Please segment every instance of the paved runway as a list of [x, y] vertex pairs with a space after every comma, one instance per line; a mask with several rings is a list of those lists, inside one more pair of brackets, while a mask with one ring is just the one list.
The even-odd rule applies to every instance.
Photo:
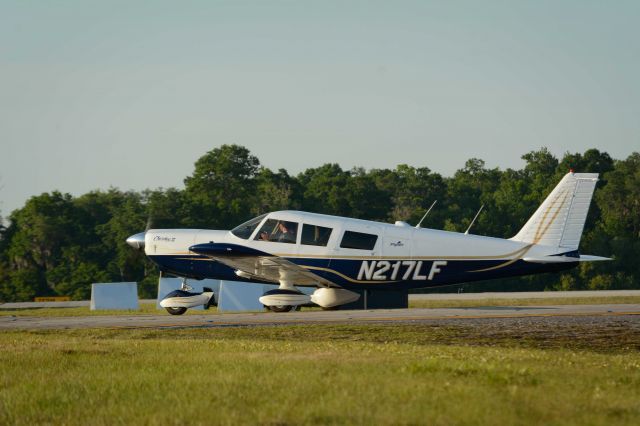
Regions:
[[454, 321], [458, 319], [478, 319], [495, 320], [509, 318], [566, 318], [604, 316], [624, 316], [640, 322], [640, 304], [605, 304], [601, 305], [560, 305], [550, 306], [449, 308], [351, 311], [323, 311], [280, 313], [210, 314], [200, 315], [171, 316], [167, 314], [149, 315], [130, 315], [67, 317], [32, 317], [0, 316], [0, 330], [21, 329], [65, 329], [88, 328], [174, 328], [275, 325], [334, 324], [399, 323]]
[[585, 298], [589, 297], [593, 298], [602, 297], [627, 297], [640, 296], [640, 290], [598, 290], [596, 291], [582, 290], [580, 291], [551, 291], [529, 292], [494, 292], [472, 293], [441, 293], [413, 294], [409, 295], [409, 301], [432, 300], [474, 300], [497, 299], [544, 299], [555, 298], [559, 299], [564, 298]]
[[[640, 296], [640, 290], [600, 290], [596, 291], [558, 291], [536, 292], [494, 292], [472, 293], [445, 293], [409, 294], [409, 301], [436, 300], [475, 300], [498, 299], [534, 299], [557, 298], [612, 297], [619, 297]], [[0, 310], [15, 309], [48, 308], [90, 307], [90, 300], [83, 301], [49, 302], [24, 302], [0, 303]], [[156, 303], [156, 299], [142, 299], [139, 303]]]

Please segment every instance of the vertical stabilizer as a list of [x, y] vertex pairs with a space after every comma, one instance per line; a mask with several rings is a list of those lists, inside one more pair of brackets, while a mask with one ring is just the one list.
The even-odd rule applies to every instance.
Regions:
[[524, 226], [511, 240], [560, 248], [567, 251], [577, 250], [579, 244], [596, 183], [598, 179], [598, 173], [567, 173]]

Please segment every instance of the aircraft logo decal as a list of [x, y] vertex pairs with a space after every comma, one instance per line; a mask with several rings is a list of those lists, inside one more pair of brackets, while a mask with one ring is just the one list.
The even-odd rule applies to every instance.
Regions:
[[384, 281], [389, 280], [394, 281], [398, 279], [420, 281], [433, 280], [434, 276], [442, 271], [442, 267], [446, 266], [448, 262], [444, 260], [436, 260], [431, 263], [431, 267], [424, 267], [426, 262], [411, 260], [398, 260], [394, 262], [384, 260], [378, 261], [375, 260], [371, 261], [362, 261], [357, 280], [364, 280]]

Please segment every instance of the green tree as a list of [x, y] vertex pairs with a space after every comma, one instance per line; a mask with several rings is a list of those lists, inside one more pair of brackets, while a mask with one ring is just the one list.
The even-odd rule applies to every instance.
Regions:
[[24, 208], [14, 211], [11, 216], [12, 237], [7, 252], [8, 262], [12, 270], [10, 274], [13, 288], [17, 294], [29, 295], [38, 294], [45, 295], [56, 294], [56, 281], [47, 276], [48, 272], [54, 269], [59, 263], [64, 261], [63, 254], [64, 247], [78, 241], [81, 245], [85, 238], [84, 232], [79, 225], [84, 222], [73, 204], [71, 195], [58, 192], [33, 197], [28, 200]]
[[578, 153], [566, 153], [558, 165], [558, 173], [562, 175], [572, 170], [578, 173], [599, 173], [601, 177], [606, 173], [614, 169], [614, 162], [608, 153], [600, 151], [596, 149], [589, 149], [582, 154]]
[[596, 197], [602, 213], [603, 226], [611, 234], [617, 236], [626, 236], [633, 239], [640, 239], [640, 153], [634, 151], [626, 160], [617, 162], [614, 170], [606, 174], [607, 185]]
[[265, 213], [279, 210], [296, 209], [300, 208], [301, 191], [297, 180], [289, 175], [286, 170], [280, 169], [277, 174], [266, 168], [261, 168], [256, 178], [256, 186], [255, 203], [252, 208], [252, 214], [256, 216]]
[[247, 148], [236, 145], [223, 145], [208, 152], [196, 161], [194, 173], [185, 179], [185, 223], [192, 227], [198, 227], [216, 229], [227, 229], [249, 218], [256, 195], [256, 176], [260, 168], [259, 159], [251, 154]]
[[293, 178], [283, 168], [277, 172], [261, 167], [259, 161], [246, 148], [235, 145], [224, 145], [207, 153], [196, 162], [193, 175], [185, 178], [185, 190], [165, 189], [125, 192], [112, 188], [106, 191], [93, 191], [76, 198], [58, 192], [46, 193], [30, 198], [24, 207], [13, 212], [6, 228], [0, 223], [0, 301], [27, 300], [37, 295], [69, 295], [75, 298], [88, 298], [92, 281], [136, 281], [141, 284], [140, 296], [154, 297], [158, 274], [157, 268], [142, 252], [134, 250], [125, 243], [126, 237], [149, 228], [177, 228], [181, 227], [228, 228], [251, 216], [272, 210], [294, 209], [383, 221], [406, 220], [415, 224], [432, 202], [437, 199], [438, 205], [425, 222], [426, 227], [464, 231], [482, 203], [486, 209], [474, 226], [472, 233], [509, 238], [518, 231], [570, 167], [579, 172], [599, 172], [601, 178], [583, 235], [581, 252], [614, 257], [614, 262], [586, 263], [567, 273], [495, 280], [465, 286], [474, 290], [513, 290], [638, 288], [640, 280], [640, 270], [636, 260], [640, 254], [640, 154], [634, 153], [622, 161], [614, 160], [605, 152], [593, 149], [580, 153], [566, 153], [560, 162], [545, 148], [524, 154], [525, 166], [520, 170], [488, 169], [483, 160], [471, 158], [452, 177], [444, 178], [425, 167], [400, 165], [393, 169], [353, 169], [347, 172], [335, 163], [308, 169]]
[[[145, 225], [145, 229], [161, 229], [182, 228], [187, 226], [184, 216], [185, 192], [174, 188], [167, 189], [147, 190], [142, 192], [140, 201], [145, 207], [144, 212], [139, 212], [146, 216]], [[135, 203], [135, 198], [131, 200]]]
[[495, 209], [493, 196], [499, 186], [501, 173], [498, 169], [486, 169], [484, 160], [473, 158], [465, 162], [465, 167], [454, 174], [453, 178], [448, 180], [447, 197], [447, 204], [448, 218], [444, 225], [446, 230], [462, 232], [466, 230], [481, 206], [485, 206], [483, 212], [478, 218], [473, 228], [473, 234], [487, 234], [497, 236], [502, 234], [504, 226], [501, 220], [497, 219], [493, 213]]
[[557, 183], [559, 175], [557, 175], [559, 162], [557, 158], [551, 154], [545, 146], [537, 151], [532, 151], [520, 157], [527, 162], [522, 175], [528, 188], [528, 194], [523, 201], [532, 205], [539, 205], [554, 187]]
[[374, 177], [363, 168], [354, 168], [349, 172], [350, 177], [347, 181], [345, 190], [346, 192], [345, 197], [348, 205], [349, 215], [361, 219], [383, 221], [387, 219], [389, 209], [391, 205], [391, 196], [384, 189], [377, 186]]
[[147, 272], [147, 265], [144, 254], [131, 248], [126, 244], [126, 240], [129, 236], [144, 231], [148, 223], [149, 215], [143, 203], [143, 197], [139, 194], [131, 192], [125, 193], [113, 190], [99, 195], [102, 197], [101, 203], [108, 214], [106, 219], [97, 224], [95, 228], [101, 244], [110, 254], [106, 260], [105, 267], [109, 277], [114, 280], [121, 281], [128, 281], [144, 278]]
[[443, 226], [443, 206], [446, 206], [446, 183], [439, 174], [431, 173], [431, 169], [424, 167], [418, 168], [402, 164], [393, 171], [393, 186], [391, 194], [392, 208], [388, 214], [390, 220], [400, 220], [407, 221], [413, 224], [417, 224], [431, 204], [437, 200], [440, 204], [430, 215], [427, 221], [422, 226]]
[[347, 215], [351, 214], [348, 190], [351, 177], [349, 172], [345, 171], [337, 164], [326, 164], [320, 167], [308, 169], [299, 175], [298, 179], [304, 190], [303, 200], [302, 205], [304, 210], [328, 214], [339, 215]]
[[[600, 252], [611, 253], [615, 260], [601, 266], [598, 270], [617, 277], [615, 281], [615, 286], [636, 286], [640, 278], [640, 264], [636, 261], [640, 256], [640, 153], [634, 152], [625, 160], [615, 162], [615, 168], [604, 175], [607, 185], [596, 193], [596, 201], [602, 216], [589, 243]], [[600, 278], [597, 285], [602, 286]]]
[[6, 253], [7, 253], [8, 242], [7, 228], [3, 226], [1, 215], [0, 218], [0, 303], [14, 299], [11, 295], [13, 290], [10, 283], [9, 270]]
[[494, 227], [499, 226], [500, 230], [492, 235], [507, 238], [514, 236], [524, 225], [528, 219], [538, 207], [539, 203], [532, 201], [524, 202], [525, 199], [531, 199], [529, 191], [530, 189], [524, 176], [522, 171], [508, 169], [501, 174], [499, 184], [493, 195], [493, 201], [492, 210], [487, 212], [487, 216], [491, 216], [494, 220], [499, 222], [499, 225], [494, 223]]

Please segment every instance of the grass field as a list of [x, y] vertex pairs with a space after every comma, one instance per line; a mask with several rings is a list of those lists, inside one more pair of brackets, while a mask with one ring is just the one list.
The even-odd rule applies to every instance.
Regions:
[[494, 299], [472, 300], [423, 300], [413, 301], [409, 304], [411, 308], [434, 308], [496, 306], [533, 306], [556, 305], [577, 305], [600, 304], [640, 304], [640, 296], [613, 296], [611, 297], [587, 297], [565, 298], [543, 298], [520, 299]]
[[[554, 305], [603, 304], [640, 304], [640, 296], [615, 296], [610, 297], [568, 298], [534, 299], [496, 299], [474, 300], [426, 300], [410, 302], [410, 308], [436, 308], [459, 307], [502, 306], [531, 306]], [[90, 311], [88, 307], [60, 308], [36, 308], [0, 309], [0, 316], [42, 316], [46, 317], [57, 316], [117, 315], [151, 315], [170, 315], [163, 309], [157, 310], [154, 303], [140, 303], [140, 310], [134, 311], [111, 310]], [[191, 315], [214, 314], [219, 313], [214, 306], [207, 310], [188, 310], [186, 314]], [[303, 308], [303, 310], [320, 310], [320, 308]]]
[[488, 334], [483, 326], [387, 325], [339, 326], [284, 326], [167, 330], [90, 330], [23, 332], [0, 332], [0, 424], [422, 424], [640, 424], [640, 331], [622, 326], [579, 324], [522, 331], [499, 328]]

